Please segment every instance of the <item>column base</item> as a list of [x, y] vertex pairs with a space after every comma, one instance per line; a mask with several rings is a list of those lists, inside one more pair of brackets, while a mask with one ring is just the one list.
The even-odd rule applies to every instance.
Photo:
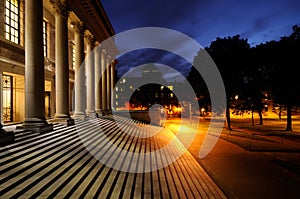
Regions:
[[72, 118], [81, 120], [85, 121], [87, 118], [86, 114], [83, 112], [75, 112], [72, 117]]
[[17, 126], [17, 129], [30, 130], [36, 133], [45, 133], [49, 132], [53, 130], [53, 124], [44, 123], [42, 124], [34, 124], [23, 122], [25, 123], [21, 126]]
[[112, 114], [112, 110], [110, 109], [107, 110], [107, 115], [111, 115]]
[[95, 111], [87, 111], [86, 114], [89, 118], [97, 118], [97, 115]]
[[15, 137], [13, 132], [11, 131], [6, 132], [4, 129], [0, 129], [0, 146], [2, 146], [13, 143], [15, 139], [14, 139]]
[[102, 110], [101, 113], [102, 116], [104, 116], [108, 115], [108, 110]]
[[64, 117], [55, 116], [55, 118], [49, 121], [52, 122], [54, 122], [52, 123], [56, 122], [65, 126], [71, 126], [75, 124], [74, 118], [73, 120], [70, 116]]
[[102, 117], [102, 110], [101, 109], [97, 109], [95, 110], [96, 114], [96, 116], [98, 119], [101, 115]]

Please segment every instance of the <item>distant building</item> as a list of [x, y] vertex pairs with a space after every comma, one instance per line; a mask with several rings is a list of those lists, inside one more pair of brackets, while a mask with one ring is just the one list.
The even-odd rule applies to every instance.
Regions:
[[[179, 82], [167, 82], [163, 77], [162, 73], [158, 67], [153, 64], [145, 64], [141, 70], [141, 77], [128, 77], [124, 76], [120, 78], [119, 82], [115, 88], [114, 95], [114, 99], [116, 110], [145, 110], [154, 104], [159, 104], [163, 106], [167, 109], [172, 109], [178, 106], [178, 100], [173, 92], [175, 88], [180, 88], [185, 83]], [[137, 87], [138, 83], [141, 82], [142, 87]], [[152, 84], [147, 84], [146, 82], [150, 82]]]

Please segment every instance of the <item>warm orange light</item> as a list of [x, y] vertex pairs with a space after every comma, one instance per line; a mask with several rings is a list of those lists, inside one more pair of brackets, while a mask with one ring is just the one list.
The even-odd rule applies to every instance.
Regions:
[[178, 112], [181, 112], [182, 108], [181, 107], [177, 107], [174, 109]]

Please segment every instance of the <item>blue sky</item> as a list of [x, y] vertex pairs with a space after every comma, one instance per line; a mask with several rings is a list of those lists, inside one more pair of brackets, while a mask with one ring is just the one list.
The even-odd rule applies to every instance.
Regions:
[[181, 32], [195, 39], [203, 46], [207, 46], [217, 37], [232, 36], [239, 33], [243, 38], [248, 38], [249, 42], [252, 46], [270, 40], [278, 40], [280, 37], [291, 33], [292, 26], [296, 24], [300, 24], [300, 0], [205, 0], [150, 0], [146, 1], [136, 0], [101, 0], [114, 28], [117, 33], [130, 29], [147, 26], [154, 26], [173, 29]]
[[136, 0], [101, 0], [107, 14], [114, 28], [116, 33], [139, 27], [159, 27], [172, 29], [183, 33], [194, 39], [200, 44], [205, 47], [209, 46], [210, 42], [214, 40], [218, 37], [223, 37], [232, 36], [239, 34], [242, 38], [246, 38], [251, 46], [254, 46], [272, 40], [279, 40], [281, 36], [289, 35], [292, 31], [292, 26], [297, 24], [300, 25], [300, 0], [205, 0], [150, 0], [146, 1]]

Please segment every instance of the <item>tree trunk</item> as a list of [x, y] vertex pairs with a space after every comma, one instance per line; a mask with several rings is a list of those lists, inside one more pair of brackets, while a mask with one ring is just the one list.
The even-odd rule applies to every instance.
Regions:
[[281, 119], [282, 110], [282, 106], [280, 104], [279, 109], [279, 119]]
[[251, 112], [252, 112], [252, 126], [254, 126], [254, 114], [253, 116], [254, 113], [253, 108]]
[[292, 131], [292, 106], [289, 104], [287, 104], [287, 122], [286, 131]]
[[230, 119], [230, 112], [229, 105], [227, 105], [226, 110], [226, 118], [227, 126], [229, 131], [232, 131]]
[[260, 109], [258, 110], [260, 121], [259, 125], [263, 125], [263, 121], [262, 112]]

